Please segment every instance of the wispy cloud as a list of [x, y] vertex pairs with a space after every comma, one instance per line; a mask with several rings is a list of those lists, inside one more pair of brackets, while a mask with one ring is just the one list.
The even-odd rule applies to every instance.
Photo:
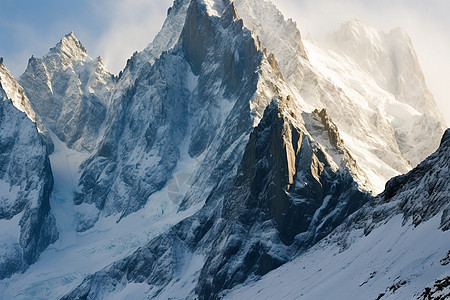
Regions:
[[103, 0], [98, 2], [95, 8], [98, 13], [107, 24], [107, 30], [99, 37], [97, 47], [97, 52], [101, 53], [104, 61], [110, 71], [117, 73], [124, 67], [127, 59], [136, 51], [140, 51], [150, 43], [161, 28], [166, 16], [167, 10], [172, 4], [171, 0], [150, 1], [146, 0], [130, 0], [126, 1], [114, 0]]

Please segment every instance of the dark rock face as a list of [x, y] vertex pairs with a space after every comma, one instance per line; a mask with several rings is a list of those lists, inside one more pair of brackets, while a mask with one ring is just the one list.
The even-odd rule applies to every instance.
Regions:
[[0, 221], [6, 228], [17, 227], [17, 230], [8, 230], [0, 236], [1, 251], [0, 256], [0, 279], [6, 278], [17, 272], [24, 271], [28, 266], [36, 261], [42, 251], [46, 249], [48, 245], [54, 242], [58, 236], [54, 219], [50, 212], [49, 196], [53, 186], [53, 179], [46, 144], [43, 138], [38, 132], [36, 126], [25, 114], [14, 107], [12, 103], [7, 97], [0, 83], [0, 182], [2, 186], [0, 193]]
[[182, 44], [189, 62], [191, 64], [194, 74], [198, 75], [200, 72], [201, 66], [207, 54], [207, 44], [211, 38], [211, 34], [208, 14], [203, 10], [199, 9], [199, 4], [197, 0], [192, 1], [188, 10], [188, 17], [181, 35], [183, 41]]
[[261, 276], [288, 261], [297, 252], [308, 248], [332, 231], [348, 216], [367, 202], [372, 197], [360, 191], [347, 170], [337, 171], [332, 169], [325, 154], [306, 132], [291, 123], [290, 114], [281, 112], [287, 109], [284, 103], [279, 104], [274, 102], [266, 109], [263, 119], [251, 134], [231, 192], [224, 198], [222, 212], [224, 227], [218, 231], [207, 260], [200, 276], [197, 293], [205, 299], [209, 299], [221, 291], [243, 282], [250, 276]]
[[[123, 90], [119, 90], [114, 94], [110, 110], [114, 113], [108, 118], [105, 133], [93, 155], [82, 164], [83, 172], [75, 199], [76, 203], [95, 203], [97, 208], [105, 215], [119, 213], [124, 216], [136, 211], [146, 204], [150, 196], [164, 187], [172, 176], [175, 168], [182, 155], [181, 149], [186, 149], [191, 159], [204, 154], [204, 168], [208, 170], [219, 163], [224, 167], [216, 173], [201, 177], [196, 180], [212, 182], [208, 188], [212, 189], [223, 172], [233, 168], [233, 164], [227, 165], [221, 158], [238, 139], [247, 134], [252, 123], [249, 102], [255, 92], [260, 73], [257, 69], [264, 54], [257, 49], [249, 31], [243, 29], [242, 22], [237, 20], [226, 25], [222, 19], [208, 15], [203, 3], [193, 1], [188, 9], [189, 13], [179, 43], [171, 50], [162, 54], [152, 65], [141, 62], [135, 57], [127, 68], [140, 70], [136, 77], [127, 77], [131, 72], [126, 69], [118, 83], [119, 87], [122, 80], [130, 80], [134, 83]], [[210, 38], [202, 37], [202, 47], [209, 49], [200, 59], [196, 50], [189, 49], [196, 43], [189, 41], [188, 31], [194, 31], [198, 34], [210, 35]], [[207, 197], [207, 193], [199, 194], [193, 190], [182, 205], [182, 209]], [[223, 65], [228, 62], [235, 71], [233, 83], [229, 80], [229, 74], [215, 69], [217, 65]], [[210, 33], [196, 32], [202, 30], [196, 22], [206, 22], [201, 27], [207, 26]], [[79, 228], [88, 229], [88, 225]], [[233, 43], [228, 43], [233, 36]], [[233, 57], [230, 63], [229, 55]]]

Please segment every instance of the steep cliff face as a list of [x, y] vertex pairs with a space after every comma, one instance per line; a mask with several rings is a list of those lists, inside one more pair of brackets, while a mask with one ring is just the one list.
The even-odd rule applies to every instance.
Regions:
[[27, 94], [34, 110], [42, 121], [46, 128], [54, 132], [59, 139], [66, 143], [69, 147], [81, 152], [88, 152], [94, 149], [104, 121], [111, 91], [114, 85], [114, 78], [105, 68], [100, 58], [93, 59], [89, 57], [86, 50], [72, 32], [71, 33], [62, 38], [60, 42], [45, 55], [42, 59], [33, 57], [29, 59], [28, 67], [19, 80]]
[[331, 289], [335, 298], [346, 298], [350, 295], [366, 299], [447, 299], [449, 291], [448, 276], [449, 248], [449, 182], [450, 128], [443, 135], [439, 149], [408, 173], [390, 180], [386, 185], [385, 191], [358, 210], [349, 217], [326, 238], [291, 262], [268, 274], [259, 281], [245, 285], [225, 295], [223, 299], [240, 299], [251, 298], [271, 299], [276, 298], [295, 299], [300, 295], [305, 298], [320, 299], [328, 296]]
[[[390, 122], [395, 134], [395, 138], [402, 155], [415, 166], [436, 150], [439, 144], [439, 140], [447, 126], [444, 118], [426, 84], [424, 76], [410, 38], [403, 28], [396, 28], [387, 33], [380, 32], [356, 19], [343, 24], [340, 30], [329, 35], [326, 43], [327, 47], [343, 58], [339, 60], [348, 60], [357, 66], [364, 73], [369, 74], [373, 86], [387, 91], [393, 99], [389, 99], [389, 95], [381, 96], [388, 99], [386, 104], [378, 99], [373, 99], [380, 107], [379, 109], [384, 117], [392, 116]], [[349, 87], [355, 84], [349, 82], [343, 85]], [[361, 72], [356, 76], [361, 77]]]
[[427, 221], [442, 212], [440, 227], [444, 231], [450, 229], [450, 205], [448, 202], [450, 195], [450, 129], [447, 129], [443, 136], [438, 150], [407, 174], [396, 177], [387, 182], [385, 191], [376, 198], [372, 205], [375, 209], [373, 213], [373, 223], [379, 223], [383, 218], [397, 214], [403, 214], [404, 218], [404, 223], [411, 222], [416, 226]]
[[30, 264], [34, 263], [47, 246], [55, 241], [58, 235], [53, 217], [50, 212], [49, 197], [53, 184], [53, 177], [51, 171], [47, 148], [43, 137], [39, 134], [35, 123], [30, 120], [28, 116], [35, 116], [22, 89], [8, 71], [4, 65], [0, 63], [0, 182], [0, 242], [1, 246], [0, 257], [0, 280], [17, 272], [24, 271]]
[[[152, 194], [162, 189], [172, 177], [178, 162], [187, 157], [196, 158], [201, 161], [204, 157], [209, 164], [215, 165], [219, 157], [239, 138], [251, 128], [252, 120], [249, 102], [254, 96], [260, 74], [258, 70], [263, 54], [257, 47], [249, 32], [243, 28], [242, 21], [232, 19], [224, 20], [207, 14], [204, 3], [193, 1], [190, 5], [185, 27], [182, 31], [180, 41], [171, 51], [163, 53], [152, 65], [143, 66], [133, 84], [120, 92], [116, 92], [110, 108], [114, 112], [107, 121], [107, 128], [97, 150], [83, 165], [84, 170], [75, 199], [76, 203], [94, 203], [99, 211], [104, 215], [118, 214], [123, 217], [141, 208]], [[194, 51], [196, 47], [202, 47], [209, 50], [201, 55]], [[255, 103], [253, 109], [261, 111], [265, 105]], [[196, 43], [197, 35], [202, 35], [202, 45]], [[126, 81], [130, 72], [126, 70], [122, 78]], [[222, 132], [223, 126], [228, 127], [229, 132]], [[232, 4], [222, 8], [232, 10]], [[217, 69], [219, 66], [225, 66], [225, 70]], [[224, 145], [218, 142], [222, 137]], [[199, 203], [203, 197], [193, 202]], [[138, 67], [131, 64], [128, 68]], [[202, 26], [197, 25], [201, 20]]]
[[285, 99], [279, 103], [273, 102], [267, 107], [263, 118], [250, 136], [232, 188], [228, 194], [224, 197], [218, 227], [206, 235], [213, 246], [204, 246], [206, 250], [210, 248], [200, 275], [196, 290], [201, 299], [212, 299], [219, 293], [245, 281], [249, 278], [257, 278], [287, 262], [295, 253], [309, 248], [339, 225], [343, 219], [358, 209], [371, 198], [367, 193], [361, 192], [347, 169], [338, 169], [332, 159], [312, 138], [305, 128], [301, 117], [296, 116], [290, 101]]
[[[174, 226], [170, 231], [153, 240], [130, 256], [89, 277], [65, 298], [83, 297], [92, 298], [114, 294], [126, 295], [128, 285], [139, 284], [147, 291], [147, 297], [175, 297], [182, 294], [203, 299], [213, 299], [221, 292], [245, 281], [250, 277], [257, 278], [287, 262], [299, 249], [307, 249], [340, 224], [344, 218], [356, 210], [369, 200], [370, 196], [360, 191], [347, 170], [338, 170], [335, 163], [308, 134], [300, 118], [292, 116], [294, 112], [289, 101], [280, 99], [280, 103], [274, 102], [266, 108], [263, 118], [250, 135], [241, 159], [232, 175], [225, 175], [210, 192], [204, 206], [198, 213]], [[221, 170], [220, 163], [210, 174]]]

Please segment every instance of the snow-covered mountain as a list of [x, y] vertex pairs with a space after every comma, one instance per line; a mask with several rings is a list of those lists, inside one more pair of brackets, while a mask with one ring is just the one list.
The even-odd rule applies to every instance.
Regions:
[[50, 210], [49, 199], [53, 184], [53, 180], [48, 153], [44, 137], [38, 132], [37, 125], [33, 122], [35, 115], [23, 90], [7, 69], [1, 59], [0, 66], [0, 229], [0, 280], [19, 271], [23, 271], [31, 264], [35, 262], [48, 245], [54, 242], [58, 237], [55, 221]]
[[[28, 95], [32, 105], [17, 107], [35, 114], [42, 132], [53, 141], [54, 151], [49, 157], [56, 182], [49, 201], [60, 238], [25, 272], [0, 281], [0, 297], [24, 299], [30, 298], [101, 299], [187, 298], [214, 299], [233, 290], [229, 296], [240, 297], [247, 288], [252, 297], [259, 283], [248, 284], [262, 277], [264, 282], [282, 265], [293, 270], [304, 257], [327, 255], [338, 249], [351, 249], [340, 257], [349, 264], [366, 240], [362, 233], [397, 231], [391, 235], [393, 241], [401, 240], [402, 233], [411, 229], [391, 223], [404, 213], [404, 224], [427, 226], [442, 216], [442, 229], [447, 229], [448, 176], [440, 176], [448, 167], [448, 160], [436, 158], [445, 155], [445, 136], [439, 151], [407, 175], [389, 181], [384, 192], [374, 197], [391, 177], [407, 172], [436, 149], [446, 126], [426, 85], [410, 40], [401, 29], [387, 35], [353, 20], [322, 43], [303, 39], [295, 23], [285, 19], [275, 6], [268, 0], [175, 0], [160, 32], [144, 50], [133, 55], [116, 78], [106, 71], [100, 59], [91, 59], [73, 33], [66, 36], [41, 59], [31, 58], [27, 70], [19, 79], [25, 91], [15, 93], [15, 103]], [[430, 282], [440, 278], [434, 269], [430, 269]], [[433, 256], [449, 245], [443, 240]], [[377, 286], [363, 295], [379, 292]], [[447, 234], [436, 229], [436, 237]], [[413, 262], [405, 258], [405, 266]]]
[[368, 96], [366, 91], [361, 93], [380, 108], [381, 113], [390, 123], [395, 133], [396, 142], [403, 156], [415, 166], [425, 158], [438, 147], [440, 138], [445, 128], [445, 121], [431, 93], [426, 85], [424, 77], [411, 41], [407, 33], [401, 28], [395, 28], [388, 33], [380, 32], [358, 20], [352, 20], [342, 25], [339, 31], [329, 35], [325, 43], [325, 47], [334, 51], [333, 58], [340, 62], [348, 60], [357, 65], [358, 74], [351, 74], [350, 79], [342, 84], [345, 88], [352, 87], [359, 93], [361, 89], [354, 80], [353, 76], [361, 77], [361, 73], [368, 73], [372, 85], [377, 86], [388, 92], [390, 96], [377, 96], [387, 100], [373, 99], [375, 95]]
[[450, 192], [450, 129], [448, 129], [442, 139], [439, 149], [409, 173], [392, 179], [387, 183], [385, 191], [350, 217], [329, 236], [295, 260], [264, 277], [258, 282], [234, 290], [223, 299], [297, 299], [298, 297], [308, 299], [324, 299], [329, 297], [332, 290], [333, 299], [345, 299], [352, 297], [359, 299], [447, 299], [450, 295], [450, 269], [448, 268], [450, 240], [449, 232], [450, 216], [449, 196]]
[[19, 78], [19, 82], [24, 89], [30, 100], [33, 108], [41, 118], [44, 125], [71, 148], [82, 152], [93, 151], [105, 120], [107, 107], [114, 84], [114, 77], [106, 70], [100, 57], [93, 59], [89, 57], [86, 50], [72, 32], [65, 36], [42, 59], [34, 57], [30, 58], [25, 73]]

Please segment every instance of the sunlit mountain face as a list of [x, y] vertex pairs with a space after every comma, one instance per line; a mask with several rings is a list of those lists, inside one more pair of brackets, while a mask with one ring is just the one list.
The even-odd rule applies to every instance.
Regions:
[[397, 28], [385, 34], [355, 19], [345, 23], [321, 42], [302, 36], [301, 29], [267, 0], [175, 0], [161, 30], [143, 51], [134, 53], [118, 76], [109, 72], [100, 57], [92, 58], [73, 32], [66, 35], [43, 57], [30, 57], [26, 71], [16, 80], [1, 61], [0, 71], [0, 299], [328, 299], [444, 299], [450, 294], [448, 261], [450, 217], [449, 136], [444, 117], [428, 87], [407, 31]]

